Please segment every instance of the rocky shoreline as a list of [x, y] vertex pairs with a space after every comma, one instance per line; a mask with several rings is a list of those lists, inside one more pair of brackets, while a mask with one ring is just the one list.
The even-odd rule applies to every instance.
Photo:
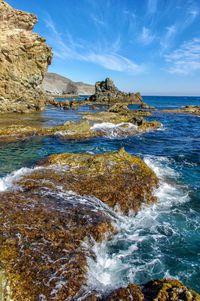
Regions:
[[[87, 285], [88, 257], [96, 258], [91, 246], [110, 238], [118, 232], [117, 221], [119, 214], [135, 216], [143, 206], [148, 206], [157, 201], [153, 191], [159, 187], [159, 179], [143, 160], [127, 153], [122, 147], [119, 151], [96, 154], [89, 153], [77, 154], [69, 153], [53, 154], [42, 160], [33, 169], [27, 169], [10, 179], [3, 179], [10, 181], [8, 187], [0, 192], [1, 199], [0, 206], [0, 271], [0, 297], [2, 301], [11, 301], [82, 300], [94, 301], [129, 300], [147, 301], [156, 300], [165, 301], [183, 300], [187, 301], [200, 300], [200, 296], [177, 280], [165, 279], [151, 280], [145, 284], [137, 285], [132, 283], [125, 287], [103, 294], [98, 291], [89, 291]], [[0, 128], [0, 142], [7, 142], [27, 139], [33, 136], [58, 136], [68, 140], [101, 137], [106, 135], [105, 126], [111, 126], [113, 132], [120, 136], [130, 136], [159, 128], [162, 124], [156, 120], [148, 122], [142, 116], [152, 116], [151, 111], [155, 109], [144, 103], [140, 93], [126, 93], [119, 91], [110, 78], [95, 83], [95, 93], [85, 100], [60, 102], [52, 97], [47, 97], [41, 87], [42, 82], [52, 58], [52, 50], [45, 43], [45, 39], [32, 32], [33, 26], [38, 21], [35, 15], [11, 8], [6, 2], [0, 0], [0, 28], [1, 32], [0, 39], [1, 48], [0, 57], [0, 113], [27, 113], [45, 110], [45, 106], [53, 106], [67, 110], [71, 109], [76, 110], [78, 105], [88, 104], [92, 105], [101, 104], [111, 105], [106, 110], [99, 112], [86, 112], [80, 115], [82, 121], [76, 122], [71, 121], [49, 128], [33, 125], [26, 121], [2, 124]], [[178, 110], [164, 110], [168, 112], [199, 114], [199, 106], [188, 106]], [[126, 104], [141, 104], [141, 110], [130, 110]]]
[[4, 290], [5, 300], [79, 300], [124, 300], [180, 300], [200, 300], [200, 296], [176, 280], [164, 279], [154, 280], [140, 286], [129, 284], [127, 288], [120, 288], [106, 295], [102, 295], [97, 291], [87, 291], [87, 256], [95, 257], [90, 248], [94, 242], [100, 242], [119, 231], [115, 225], [118, 211], [128, 214], [136, 214], [143, 204], [149, 205], [157, 200], [152, 191], [159, 185], [158, 179], [153, 171], [146, 165], [142, 159], [129, 155], [123, 149], [119, 151], [100, 154], [72, 154], [68, 153], [51, 155], [44, 160], [36, 167], [28, 171], [15, 180], [16, 189], [1, 192], [0, 215], [0, 231], [5, 234], [0, 237], [1, 250], [0, 257], [2, 267], [6, 272], [9, 285], [9, 292]]

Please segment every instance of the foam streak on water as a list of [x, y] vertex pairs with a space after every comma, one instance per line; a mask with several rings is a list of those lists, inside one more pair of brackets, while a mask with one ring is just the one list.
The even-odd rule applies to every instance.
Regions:
[[111, 138], [115, 138], [120, 136], [123, 135], [125, 136], [132, 132], [137, 130], [137, 126], [131, 123], [126, 122], [126, 123], [124, 122], [116, 124], [108, 122], [103, 122], [101, 123], [97, 123], [92, 126], [94, 127], [91, 127], [91, 130], [99, 132], [103, 132], [106, 137]]
[[[159, 178], [160, 182], [160, 186], [155, 192], [159, 202], [144, 208], [134, 217], [120, 217], [118, 224], [120, 231], [111, 241], [93, 245], [93, 250], [96, 255], [96, 259], [88, 258], [89, 269], [88, 270], [88, 285], [90, 289], [95, 289], [99, 290], [104, 294], [115, 288], [128, 285], [130, 282], [138, 284], [144, 283], [152, 279], [170, 277], [186, 281], [198, 266], [198, 262], [189, 260], [192, 258], [188, 254], [188, 258], [184, 255], [188, 250], [181, 250], [182, 245], [187, 249], [190, 238], [183, 236], [183, 230], [189, 224], [194, 223], [186, 213], [179, 208], [189, 201], [187, 189], [174, 182], [178, 180], [179, 174], [169, 167], [169, 159], [162, 157], [149, 156], [144, 159], [146, 163], [152, 168]], [[200, 230], [197, 220], [194, 228]]]

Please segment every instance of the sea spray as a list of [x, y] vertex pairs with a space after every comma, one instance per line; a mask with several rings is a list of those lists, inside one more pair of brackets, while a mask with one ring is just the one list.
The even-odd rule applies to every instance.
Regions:
[[98, 123], [94, 124], [91, 130], [98, 132], [102, 132], [103, 133], [105, 137], [112, 138], [112, 139], [115, 138], [128, 135], [134, 132], [134, 131], [136, 132], [138, 127], [132, 123], [124, 122], [116, 124], [109, 122], [101, 122], [103, 123]]
[[129, 283], [133, 283], [140, 284], [149, 281], [150, 279], [170, 277], [173, 278], [181, 278], [182, 273], [176, 273], [173, 268], [173, 259], [171, 267], [170, 260], [170, 248], [174, 241], [181, 239], [180, 229], [173, 218], [171, 220], [170, 216], [176, 210], [173, 205], [182, 204], [189, 201], [188, 193], [184, 191], [184, 187], [174, 182], [178, 180], [179, 174], [169, 167], [169, 160], [164, 157], [147, 156], [144, 160], [154, 171], [160, 179], [160, 186], [154, 192], [158, 199], [158, 203], [145, 207], [138, 213], [136, 217], [130, 217], [120, 216], [118, 223], [119, 233], [109, 241], [104, 240], [101, 244], [97, 243], [93, 246], [93, 251], [96, 255], [95, 259], [88, 257], [88, 285], [89, 289], [101, 291], [102, 295], [107, 294], [109, 291], [121, 286], [125, 286]]

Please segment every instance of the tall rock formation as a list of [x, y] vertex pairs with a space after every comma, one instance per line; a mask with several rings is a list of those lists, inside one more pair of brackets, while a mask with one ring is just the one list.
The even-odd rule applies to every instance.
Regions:
[[34, 24], [38, 21], [35, 15], [12, 8], [5, 1], [0, 1], [0, 112], [31, 112], [41, 110], [44, 108], [44, 93], [41, 88], [41, 84], [52, 58], [52, 49], [45, 44], [45, 39], [32, 31]]
[[95, 85], [95, 94], [94, 94], [88, 98], [86, 100], [93, 101], [100, 103], [142, 103], [143, 101], [142, 97], [141, 97], [140, 93], [135, 93], [137, 94], [131, 93], [125, 93], [121, 91], [115, 86], [113, 81], [109, 78], [106, 78], [105, 81], [97, 81]]

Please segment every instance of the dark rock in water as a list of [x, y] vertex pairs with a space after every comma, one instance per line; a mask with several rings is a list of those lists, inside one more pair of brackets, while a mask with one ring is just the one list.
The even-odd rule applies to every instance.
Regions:
[[133, 117], [128, 121], [138, 126], [141, 126], [147, 124], [147, 122], [143, 117], [139, 116], [135, 116]]
[[166, 110], [162, 110], [163, 112], [172, 113], [185, 113], [197, 115], [200, 115], [200, 106], [188, 105], [183, 108], [181, 109]]
[[92, 106], [89, 107], [90, 110], [98, 110], [100, 108], [98, 107], [92, 105]]
[[119, 288], [113, 292], [107, 297], [103, 298], [89, 299], [87, 300], [110, 301], [128, 301], [132, 300], [137, 301], [177, 301], [181, 300], [188, 301], [200, 301], [200, 296], [196, 293], [189, 289], [181, 282], [177, 280], [165, 279], [159, 279], [155, 280], [152, 280], [142, 286], [138, 286], [134, 284], [130, 284], [125, 288], [123, 287]]
[[142, 98], [139, 92], [135, 94], [133, 93], [126, 93], [122, 92], [115, 86], [113, 81], [109, 78], [106, 78], [105, 81], [100, 81], [96, 82], [95, 87], [95, 94], [94, 94], [85, 100], [90, 101], [92, 101], [100, 103], [142, 103]]
[[147, 283], [143, 286], [143, 291], [142, 289], [145, 299], [143, 300], [155, 300], [166, 301], [183, 300], [187, 301], [200, 300], [200, 296], [196, 293], [193, 291], [189, 289], [181, 282], [177, 280], [165, 279], [159, 279], [155, 280], [152, 280]]
[[128, 108], [126, 104], [117, 104], [119, 103], [112, 105], [107, 109], [107, 112], [117, 113], [125, 115], [132, 113], [133, 113], [133, 111], [129, 109]]
[[60, 108], [64, 108], [62, 109], [66, 110], [70, 109], [70, 101], [67, 100], [59, 101], [54, 98], [50, 96], [47, 96], [46, 98], [45, 105], [48, 106], [54, 106]]
[[145, 103], [142, 103], [140, 106], [140, 108], [145, 109], [156, 109], [152, 106], [150, 106]]

